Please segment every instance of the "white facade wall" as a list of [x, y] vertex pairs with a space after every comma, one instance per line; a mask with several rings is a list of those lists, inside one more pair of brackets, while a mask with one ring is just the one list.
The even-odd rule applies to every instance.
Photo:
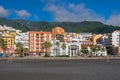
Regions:
[[120, 46], [120, 31], [114, 31], [112, 34], [112, 45], [116, 46], [114, 47]]
[[15, 43], [22, 43], [25, 48], [28, 48], [28, 34], [26, 33], [20, 33], [20, 34], [15, 36]]
[[[66, 55], [73, 56], [77, 56], [79, 52], [79, 51], [81, 48], [81, 42], [79, 42], [79, 39], [75, 38], [71, 38], [69, 43], [60, 42], [56, 40], [52, 40], [51, 43], [52, 43], [51, 52], [52, 57], [53, 56]], [[66, 46], [65, 51], [63, 48], [62, 50], [62, 45], [65, 44]], [[59, 42], [59, 46], [56, 45], [56, 42]]]

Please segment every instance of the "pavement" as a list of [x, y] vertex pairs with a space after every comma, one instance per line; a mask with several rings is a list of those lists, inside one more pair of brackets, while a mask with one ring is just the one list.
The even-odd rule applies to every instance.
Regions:
[[82, 56], [74, 57], [48, 57], [34, 56], [26, 56], [24, 57], [4, 57], [0, 58], [1, 59], [41, 59], [54, 60], [58, 60], [56, 59], [60, 60], [58, 59], [62, 60], [66, 60], [77, 59], [108, 59], [106, 60], [113, 59], [120, 59], [120, 56], [113, 56], [99, 57], [85, 57], [87, 56], [81, 57]]
[[119, 77], [120, 71], [120, 60], [118, 59], [112, 59], [108, 61], [104, 59], [99, 60], [99, 59], [66, 59], [67, 60], [61, 59], [62, 60], [57, 59], [53, 60], [49, 59], [15, 59], [11, 61], [10, 59], [1, 59], [0, 62], [0, 80], [120, 80], [120, 75]]

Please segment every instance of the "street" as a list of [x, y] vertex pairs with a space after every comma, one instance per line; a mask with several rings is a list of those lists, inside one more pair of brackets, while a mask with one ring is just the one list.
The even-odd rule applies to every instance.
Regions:
[[109, 62], [105, 60], [94, 59], [84, 60], [65, 60], [51, 60], [31, 59], [25, 59], [21, 60], [21, 59], [16, 60], [18, 59], [11, 61], [6, 59], [4, 60], [0, 60], [0, 80], [120, 80], [120, 75], [119, 77], [120, 71], [120, 60], [110, 60]]

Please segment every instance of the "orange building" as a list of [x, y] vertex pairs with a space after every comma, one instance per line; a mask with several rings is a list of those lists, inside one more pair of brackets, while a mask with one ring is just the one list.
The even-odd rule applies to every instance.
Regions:
[[[51, 38], [51, 33], [49, 32], [44, 32], [40, 31], [42, 32], [38, 31], [31, 31], [27, 32], [29, 33], [29, 52], [31, 53], [44, 53], [45, 51], [44, 46], [43, 48], [43, 43], [46, 41], [50, 42]], [[42, 55], [43, 54], [41, 54], [41, 55]]]
[[60, 27], [56, 27], [52, 29], [52, 38], [62, 41], [64, 41], [64, 39], [66, 36], [66, 34], [64, 29]]
[[96, 45], [97, 44], [97, 40], [101, 39], [103, 35], [101, 34], [97, 34], [93, 36], [93, 44]]

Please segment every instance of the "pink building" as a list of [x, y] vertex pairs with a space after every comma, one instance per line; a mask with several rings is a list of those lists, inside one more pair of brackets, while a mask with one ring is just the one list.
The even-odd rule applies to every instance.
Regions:
[[46, 41], [50, 42], [51, 38], [51, 33], [49, 32], [35, 31], [30, 31], [28, 32], [29, 34], [29, 52], [34, 54], [38, 54], [42, 55], [42, 53], [45, 53], [45, 48], [43, 47], [43, 43]]

